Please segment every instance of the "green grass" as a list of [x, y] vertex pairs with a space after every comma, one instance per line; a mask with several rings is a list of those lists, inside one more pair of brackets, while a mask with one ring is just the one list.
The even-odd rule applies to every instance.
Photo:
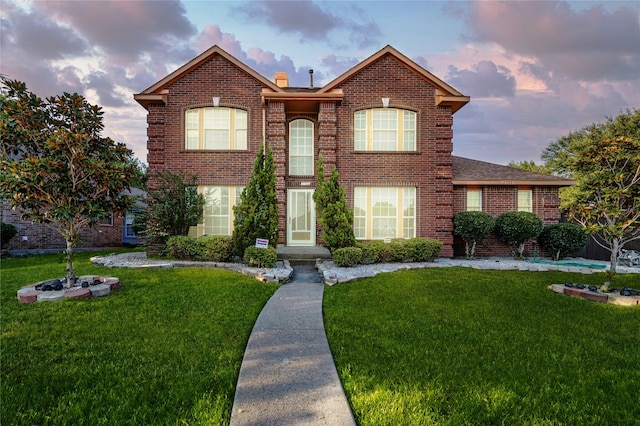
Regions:
[[239, 370], [247, 340], [259, 312], [277, 287], [228, 271], [200, 268], [178, 269], [110, 269], [92, 265], [88, 259], [97, 253], [79, 253], [75, 259], [76, 273], [118, 276], [124, 288], [108, 297], [21, 305], [16, 298], [16, 292], [21, 286], [66, 275], [61, 255], [51, 255], [2, 260], [1, 269], [1, 423], [8, 425], [137, 425], [228, 424]]
[[[547, 289], [548, 284], [570, 281], [598, 285], [604, 281], [604, 274], [585, 275], [556, 272], [481, 271], [465, 268], [437, 268], [392, 273], [326, 288], [324, 303], [325, 326], [339, 374], [359, 425], [479, 425], [498, 424], [539, 425], [640, 424], [640, 309], [595, 303], [554, 293]], [[639, 275], [617, 275], [613, 286], [638, 287]]]

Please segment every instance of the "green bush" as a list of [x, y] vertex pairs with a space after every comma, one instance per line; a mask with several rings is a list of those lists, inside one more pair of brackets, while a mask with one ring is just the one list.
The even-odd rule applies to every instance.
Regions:
[[357, 243], [357, 247], [359, 247], [362, 251], [362, 258], [360, 263], [365, 264], [371, 264], [379, 262], [380, 252], [383, 247], [384, 243], [378, 240], [373, 240], [371, 241], [362, 241]]
[[186, 260], [195, 260], [199, 258], [202, 252], [202, 246], [200, 241], [195, 238], [187, 236], [174, 236], [169, 238], [166, 245], [167, 253], [168, 256], [175, 259]]
[[201, 245], [202, 251], [200, 254], [200, 258], [205, 261], [226, 262], [232, 258], [233, 252], [233, 242], [231, 236], [206, 236], [201, 238]]
[[400, 239], [392, 239], [390, 243], [387, 244], [391, 251], [391, 262], [409, 262], [413, 260], [411, 257], [412, 253], [410, 248], [407, 244], [408, 240]]
[[358, 247], [345, 247], [336, 249], [332, 253], [333, 261], [336, 266], [343, 267], [351, 267], [355, 265], [361, 261], [362, 257], [362, 249]]
[[519, 260], [523, 259], [524, 246], [527, 241], [538, 236], [543, 228], [543, 222], [538, 216], [531, 212], [517, 211], [501, 214], [496, 220], [495, 231], [499, 239], [506, 243], [509, 247], [514, 258]]
[[410, 259], [415, 262], [430, 262], [438, 258], [443, 247], [443, 243], [437, 240], [428, 238], [412, 238], [414, 239], [405, 240], [405, 245], [408, 249]]
[[560, 223], [545, 226], [538, 238], [539, 242], [552, 257], [556, 261], [571, 255], [577, 252], [583, 248], [587, 242], [588, 236], [585, 230], [580, 226], [576, 224], [566, 223]]
[[441, 242], [434, 239], [426, 238], [414, 238], [410, 239], [395, 239], [388, 243], [378, 240], [366, 241], [358, 242], [357, 247], [362, 250], [362, 258], [360, 263], [364, 264], [379, 263], [402, 262], [427, 262], [432, 261], [439, 256], [443, 246]]
[[277, 261], [277, 252], [275, 248], [270, 246], [266, 249], [262, 248], [258, 248], [254, 246], [250, 246], [245, 249], [244, 254], [244, 260], [250, 264], [248, 265], [255, 266], [261, 268], [270, 268], [274, 267]]
[[13, 225], [2, 222], [0, 225], [1, 243], [1, 247], [3, 247], [15, 236], [17, 232], [17, 228]]
[[455, 214], [453, 219], [454, 225], [454, 233], [462, 238], [465, 242], [465, 256], [468, 260], [474, 258], [476, 245], [478, 241], [485, 239], [493, 229], [495, 225], [495, 221], [489, 213], [478, 211], [462, 211]]

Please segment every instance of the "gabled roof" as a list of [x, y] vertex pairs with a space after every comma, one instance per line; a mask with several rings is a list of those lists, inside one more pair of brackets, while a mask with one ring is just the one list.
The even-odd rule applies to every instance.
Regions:
[[388, 44], [387, 46], [342, 74], [319, 90], [319, 94], [331, 91], [348, 79], [382, 58], [387, 55], [393, 56], [397, 60], [406, 67], [419, 76], [432, 83], [436, 88], [436, 104], [451, 106], [453, 114], [471, 100], [470, 97], [464, 95], [443, 81]]
[[575, 181], [561, 177], [533, 172], [501, 165], [461, 157], [453, 156], [452, 170], [453, 174], [452, 183], [455, 185], [496, 185], [500, 186], [505, 185], [511, 186], [516, 185], [547, 186], [570, 186], [575, 184]]
[[140, 93], [134, 95], [134, 99], [140, 103], [144, 107], [150, 103], [160, 101], [166, 103], [167, 88], [168, 86], [205, 62], [215, 55], [219, 55], [236, 66], [243, 71], [260, 82], [273, 91], [278, 92], [284, 91], [274, 83], [234, 57], [218, 46], [215, 45], [210, 48], [151, 86]]

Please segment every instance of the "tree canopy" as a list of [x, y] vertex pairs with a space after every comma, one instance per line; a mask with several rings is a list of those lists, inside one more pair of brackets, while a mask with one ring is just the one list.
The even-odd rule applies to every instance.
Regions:
[[126, 145], [100, 135], [104, 127], [101, 107], [90, 104], [82, 95], [66, 93], [43, 100], [29, 90], [23, 82], [1, 78], [4, 95], [0, 97], [0, 168], [0, 196], [8, 200], [11, 207], [20, 210], [24, 218], [51, 226], [63, 236], [67, 245], [67, 275], [69, 286], [75, 281], [72, 259], [73, 249], [81, 239], [81, 230], [96, 224], [100, 219], [108, 217], [116, 211], [124, 212], [133, 202], [126, 192], [139, 178], [139, 171], [132, 152]]
[[561, 193], [562, 202], [560, 207], [567, 211], [569, 217], [582, 225], [598, 244], [611, 251], [610, 270], [615, 273], [620, 249], [627, 243], [640, 238], [640, 110], [629, 110], [614, 118], [608, 118], [605, 123], [592, 124], [568, 135], [549, 145], [542, 156], [548, 166], [559, 174], [577, 180], [577, 185]]

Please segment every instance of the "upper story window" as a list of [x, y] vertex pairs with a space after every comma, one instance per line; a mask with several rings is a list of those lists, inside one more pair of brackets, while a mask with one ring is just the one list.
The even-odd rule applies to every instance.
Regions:
[[466, 204], [466, 211], [482, 211], [482, 189], [467, 189], [466, 192], [467, 201]]
[[219, 107], [188, 109], [185, 114], [185, 139], [186, 149], [197, 150], [247, 150], [247, 112], [239, 109]]
[[312, 121], [301, 119], [297, 119], [290, 122], [289, 129], [289, 174], [300, 176], [314, 176], [314, 125]]
[[354, 115], [354, 149], [357, 151], [416, 151], [416, 113], [412, 111], [392, 108], [376, 108], [358, 111]]
[[529, 189], [518, 189], [517, 211], [533, 212], [532, 195], [532, 191]]

